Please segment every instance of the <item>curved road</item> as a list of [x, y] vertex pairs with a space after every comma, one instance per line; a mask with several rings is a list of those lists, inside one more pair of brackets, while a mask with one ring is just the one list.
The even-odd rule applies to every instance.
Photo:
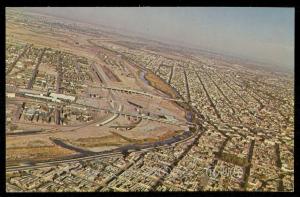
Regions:
[[[63, 163], [74, 162], [84, 160], [89, 160], [102, 158], [122, 155], [122, 152], [127, 151], [142, 152], [147, 151], [161, 147], [163, 147], [167, 145], [168, 147], [172, 144], [176, 144], [181, 143], [194, 137], [195, 137], [200, 134], [198, 124], [197, 126], [196, 124], [197, 128], [195, 132], [187, 131], [180, 135], [174, 136], [173, 137], [166, 140], [152, 143], [148, 143], [139, 145], [129, 145], [112, 150], [99, 153], [91, 154], [93, 155], [87, 154], [82, 154], [65, 157], [64, 159], [60, 158], [59, 158], [55, 160], [37, 163], [25, 164], [27, 165], [21, 166], [12, 166], [6, 167], [6, 172], [8, 172], [20, 170], [25, 170], [39, 168], [47, 167], [59, 164], [59, 163]], [[112, 104], [116, 104], [114, 102], [115, 95], [111, 92], [113, 91], [109, 90], [111, 99], [112, 100]], [[143, 86], [145, 86], [144, 83]], [[141, 68], [143, 67], [138, 67]], [[121, 107], [123, 106], [118, 106]]]
[[[171, 139], [172, 140], [168, 139], [164, 141], [157, 142], [139, 145], [128, 145], [125, 147], [121, 147], [113, 150], [101, 152], [102, 153], [95, 153], [91, 155], [89, 154], [81, 154], [72, 156], [68, 156], [72, 158], [59, 160], [59, 159], [53, 161], [49, 161], [37, 163], [33, 163], [23, 166], [17, 165], [19, 166], [12, 166], [6, 167], [6, 172], [11, 172], [21, 170], [26, 170], [40, 168], [49, 167], [60, 164], [61, 163], [66, 163], [80, 161], [84, 160], [86, 161], [96, 159], [109, 157], [116, 156], [123, 156], [122, 152], [124, 151], [128, 151], [132, 150], [135, 152], [140, 152], [149, 151], [158, 148], [165, 147], [166, 145], [170, 146], [171, 144], [174, 145], [185, 142], [186, 141], [193, 138], [202, 133], [198, 129], [195, 133], [191, 133], [193, 132], [181, 134], [187, 138], [180, 138], [183, 136], [176, 136]], [[144, 147], [145, 148], [141, 148], [139, 147]]]

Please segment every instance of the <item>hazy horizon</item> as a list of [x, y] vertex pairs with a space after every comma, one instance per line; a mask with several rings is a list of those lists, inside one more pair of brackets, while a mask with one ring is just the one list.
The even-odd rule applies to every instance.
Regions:
[[255, 61], [260, 61], [291, 70], [294, 68], [294, 8], [252, 8], [194, 7], [175, 7], [171, 8], [147, 7], [127, 7], [113, 8], [115, 7], [73, 8], [69, 7], [65, 8], [46, 7], [44, 8], [24, 8], [27, 10], [35, 11], [60, 17], [65, 17], [70, 19], [102, 25], [107, 25], [122, 30], [130, 31], [146, 37], [168, 42], [172, 41], [185, 44], [187, 46], [203, 48], [212, 50], [254, 60]]

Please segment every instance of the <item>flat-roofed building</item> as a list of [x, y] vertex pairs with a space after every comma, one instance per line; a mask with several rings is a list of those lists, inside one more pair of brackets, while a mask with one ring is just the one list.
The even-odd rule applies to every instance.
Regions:
[[51, 97], [47, 97], [47, 96], [32, 94], [26, 93], [23, 95], [30, 97], [38, 99], [48, 100], [49, 101], [56, 102], [60, 103], [61, 102], [58, 98], [54, 97], [56, 98]]
[[8, 93], [7, 91], [6, 96], [6, 97], [11, 98], [15, 98], [15, 93]]
[[50, 97], [57, 99], [61, 99], [71, 101], [71, 102], [75, 101], [75, 98], [77, 97], [67, 95], [54, 93], [50, 93]]
[[26, 94], [25, 93], [31, 94], [35, 94], [39, 95], [43, 93], [43, 92], [35, 90], [27, 89], [23, 88], [19, 88], [18, 91], [20, 93]]

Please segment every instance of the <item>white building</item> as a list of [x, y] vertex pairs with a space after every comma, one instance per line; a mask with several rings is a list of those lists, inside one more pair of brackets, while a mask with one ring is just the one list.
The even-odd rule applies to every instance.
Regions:
[[75, 97], [73, 96], [64, 95], [64, 94], [51, 93], [50, 96], [51, 97], [56, 99], [60, 99], [67, 100], [72, 102], [75, 101]]
[[28, 93], [25, 93], [25, 95], [30, 97], [42, 99], [48, 100], [54, 102], [60, 103], [61, 101], [59, 99], [55, 98], [51, 97], [53, 98], [41, 95], [32, 94]]
[[15, 93], [6, 93], [6, 97], [11, 98], [15, 98]]

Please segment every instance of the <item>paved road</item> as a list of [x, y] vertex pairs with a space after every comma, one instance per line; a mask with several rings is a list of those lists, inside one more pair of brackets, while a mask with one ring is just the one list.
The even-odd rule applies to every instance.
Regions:
[[49, 167], [57, 165], [61, 163], [65, 163], [82, 161], [83, 160], [87, 161], [90, 160], [103, 158], [117, 156], [123, 156], [122, 152], [127, 151], [133, 150], [133, 151], [138, 153], [139, 152], [149, 151], [157, 148], [166, 146], [166, 144], [168, 148], [171, 144], [175, 144], [182, 143], [194, 137], [198, 134], [199, 131], [194, 133], [193, 133], [189, 131], [186, 132], [180, 136], [175, 136], [172, 138], [163, 141], [138, 145], [129, 145], [112, 150], [109, 152], [94, 153], [93, 155], [87, 154], [81, 154], [73, 156], [70, 156], [71, 158], [59, 160], [59, 159], [53, 161], [49, 161], [37, 163], [32, 163], [32, 165], [20, 166], [12, 166], [6, 167], [6, 172], [11, 172], [21, 170], [27, 170], [39, 168]]
[[[95, 153], [94, 155], [86, 154], [81, 154], [72, 156], [68, 156], [68, 158], [62, 159], [58, 159], [50, 161], [37, 163], [33, 163], [29, 165], [21, 166], [12, 166], [6, 167], [6, 172], [21, 170], [25, 170], [39, 168], [52, 166], [61, 163], [65, 163], [78, 161], [85, 160], [90, 160], [108, 157], [117, 156], [121, 156], [123, 151], [127, 151], [142, 152], [151, 150], [156, 148], [161, 147], [167, 146], [168, 147], [172, 144], [176, 144], [187, 140], [195, 136], [198, 132], [185, 131], [182, 135], [172, 137], [166, 140], [152, 143], [147, 143], [139, 145], [129, 145], [112, 150], [110, 152], [106, 151], [99, 153]], [[148, 96], [157, 97], [165, 99], [172, 100], [179, 102], [184, 102], [184, 101], [176, 99], [167, 98], [142, 92], [121, 89], [123, 91], [130, 91], [134, 93], [144, 94]], [[127, 115], [133, 115], [128, 113], [120, 112], [120, 110], [114, 110], [113, 113]], [[148, 116], [140, 116], [138, 117], [145, 118], [151, 120], [158, 120], [157, 118]], [[118, 88], [108, 88], [110, 91], [110, 95], [113, 101], [114, 96], [111, 92], [112, 89], [120, 89]], [[167, 122], [159, 120], [159, 121], [167, 123]]]

